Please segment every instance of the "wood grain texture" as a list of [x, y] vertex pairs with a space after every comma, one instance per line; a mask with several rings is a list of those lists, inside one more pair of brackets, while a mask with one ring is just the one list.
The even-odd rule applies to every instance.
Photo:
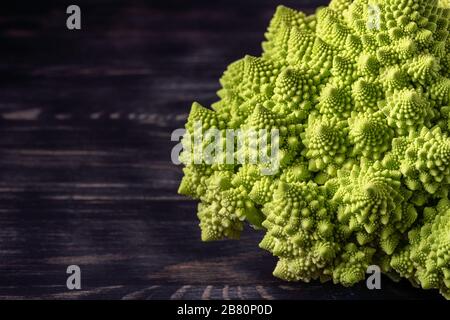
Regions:
[[[270, 275], [277, 259], [257, 247], [263, 234], [246, 230], [240, 242], [201, 243], [196, 214], [196, 203], [176, 194], [182, 168], [172, 165], [170, 133], [183, 125], [192, 100], [207, 104], [214, 102], [220, 75], [228, 63], [247, 54], [259, 54], [263, 32], [278, 2], [269, 0], [173, 1], [104, 1], [77, 1], [82, 8], [83, 28], [80, 32], [65, 29], [65, 1], [40, 1], [36, 5], [21, 6], [15, 2], [0, 17], [0, 299], [361, 299], [439, 299], [438, 293], [413, 289], [406, 281], [396, 284], [384, 278], [382, 291], [368, 291], [363, 284], [350, 288], [318, 283], [296, 284], [279, 281]], [[82, 291], [66, 290], [66, 267], [71, 264], [80, 265], [82, 272]], [[312, 11], [318, 1], [284, 1], [287, 5]]]

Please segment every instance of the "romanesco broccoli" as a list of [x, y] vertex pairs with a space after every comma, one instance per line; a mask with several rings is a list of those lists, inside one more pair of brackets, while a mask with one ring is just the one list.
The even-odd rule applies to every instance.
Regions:
[[[408, 278], [413, 285], [428, 289], [438, 289], [445, 298], [450, 299], [450, 158], [450, 0], [332, 0], [330, 5], [310, 15], [282, 6], [278, 7], [265, 35], [262, 57], [246, 56], [230, 65], [220, 80], [222, 88], [218, 93], [220, 100], [209, 109], [194, 102], [187, 123], [183, 143], [186, 147], [180, 157], [185, 166], [179, 193], [201, 201], [198, 208], [202, 240], [207, 241], [228, 238], [238, 238], [246, 222], [266, 233], [259, 246], [280, 259], [274, 270], [274, 276], [290, 281], [330, 280], [348, 287], [364, 279], [367, 266], [377, 263], [385, 273]], [[235, 146], [232, 152], [232, 163], [192, 162], [196, 151], [189, 147], [194, 139], [197, 122], [200, 130], [217, 129], [219, 136], [225, 136], [229, 130], [278, 130], [278, 137], [267, 142], [267, 135], [259, 136], [256, 142], [279, 146], [275, 157], [279, 168], [268, 175], [261, 171], [267, 164], [257, 162], [249, 163], [235, 161], [251, 153], [256, 147], [251, 143]]]

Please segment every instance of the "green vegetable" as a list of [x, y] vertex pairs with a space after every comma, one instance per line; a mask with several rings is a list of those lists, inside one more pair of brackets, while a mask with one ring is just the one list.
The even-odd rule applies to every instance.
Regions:
[[[180, 157], [185, 166], [179, 193], [200, 200], [198, 215], [204, 241], [238, 238], [246, 222], [266, 233], [259, 246], [280, 258], [273, 275], [289, 281], [330, 280], [348, 287], [364, 279], [368, 265], [379, 265], [381, 270], [394, 278], [400, 276], [425, 289], [437, 289], [450, 300], [450, 202], [448, 198], [450, 178], [450, 4], [447, 0], [332, 0], [328, 7], [318, 9], [314, 15], [308, 15], [280, 5], [266, 32], [262, 57], [247, 56], [231, 64], [221, 79], [220, 100], [208, 109], [194, 102], [187, 122], [183, 145], [189, 146], [193, 139], [196, 123], [200, 121], [202, 130], [214, 129], [224, 138], [229, 130], [278, 130], [278, 138], [268, 141], [269, 146], [278, 145], [279, 152], [274, 155], [279, 168], [269, 175], [263, 173], [268, 164], [262, 162], [196, 163], [190, 161], [196, 152], [186, 147]], [[254, 147], [251, 143], [233, 147], [232, 160], [250, 154]], [[256, 142], [264, 142], [268, 136], [258, 136]]]

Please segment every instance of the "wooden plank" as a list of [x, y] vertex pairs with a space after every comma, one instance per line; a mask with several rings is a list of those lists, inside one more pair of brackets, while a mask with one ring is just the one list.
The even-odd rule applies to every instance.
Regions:
[[[263, 233], [246, 230], [240, 242], [201, 243], [196, 214], [196, 203], [176, 194], [182, 170], [170, 163], [170, 151], [174, 143], [169, 141], [172, 130], [183, 126], [190, 105], [194, 99], [206, 105], [216, 100], [215, 91], [219, 88], [218, 79], [228, 63], [247, 54], [259, 54], [263, 32], [278, 2], [269, 0], [169, 1], [152, 1], [153, 6], [142, 1], [78, 1], [83, 11], [83, 31], [71, 33], [64, 28], [65, 7], [46, 0], [24, 7], [13, 3], [5, 4], [12, 13], [0, 15], [0, 299], [202, 299], [275, 299], [438, 298], [436, 292], [413, 289], [405, 280], [397, 285], [384, 278], [382, 293], [369, 291], [362, 284], [352, 288], [322, 284], [285, 283], [270, 275], [277, 260], [257, 247]], [[68, 291], [66, 287], [66, 267], [77, 263], [82, 269], [82, 291]], [[296, 0], [283, 3], [312, 12], [318, 2]]]

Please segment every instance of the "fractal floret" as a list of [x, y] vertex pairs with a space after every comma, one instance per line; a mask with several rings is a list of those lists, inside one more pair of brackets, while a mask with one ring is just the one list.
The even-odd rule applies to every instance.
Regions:
[[450, 300], [450, 1], [443, 0], [332, 0], [328, 7], [322, 7], [310, 15], [279, 5], [267, 29], [260, 57], [247, 56], [229, 65], [220, 81], [219, 99], [209, 109], [195, 102], [188, 117], [180, 158], [185, 167], [178, 193], [199, 200], [198, 213], [202, 240], [238, 239], [247, 224], [264, 234], [259, 246], [279, 259], [272, 274], [287, 281], [326, 281], [349, 286], [365, 279], [367, 267], [374, 265], [393, 278], [406, 278], [415, 286], [425, 289], [435, 289]]

